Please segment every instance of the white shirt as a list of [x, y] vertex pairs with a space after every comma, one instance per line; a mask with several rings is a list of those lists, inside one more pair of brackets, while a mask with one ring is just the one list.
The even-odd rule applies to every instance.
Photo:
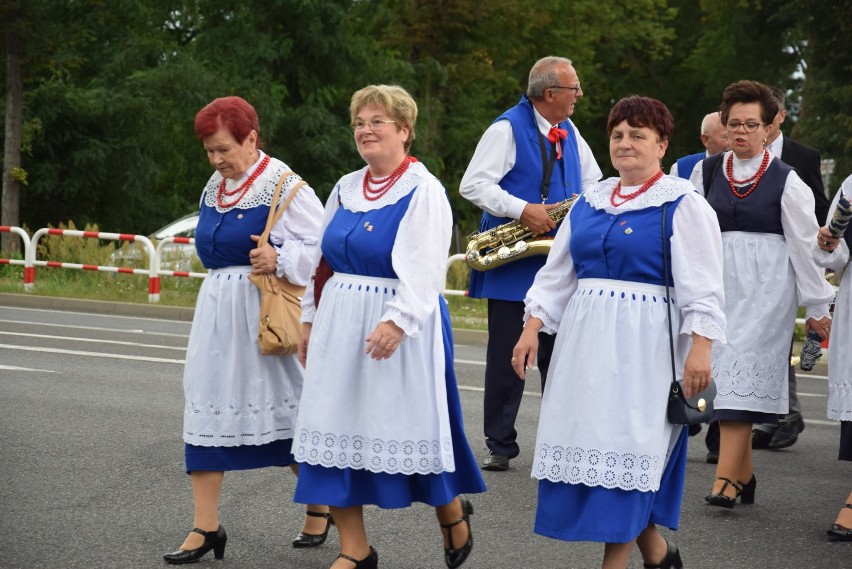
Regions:
[[[516, 157], [516, 146], [511, 123], [507, 120], [501, 120], [494, 123], [486, 130], [478, 144], [474, 154], [460, 184], [460, 192], [462, 196], [492, 215], [519, 219], [528, 202], [511, 194], [499, 186], [499, 182], [514, 168]], [[581, 170], [580, 177], [583, 191], [592, 186], [602, 177], [602, 173], [588, 145], [570, 119], [568, 121], [576, 136]], [[536, 123], [541, 134], [546, 137], [552, 126], [533, 106]]]

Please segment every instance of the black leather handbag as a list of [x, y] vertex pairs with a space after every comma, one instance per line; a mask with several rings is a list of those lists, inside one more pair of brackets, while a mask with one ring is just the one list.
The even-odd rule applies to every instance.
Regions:
[[667, 204], [663, 205], [662, 228], [663, 257], [664, 269], [664, 282], [666, 290], [667, 317], [670, 346], [672, 381], [670, 386], [667, 409], [667, 417], [670, 423], [684, 425], [694, 425], [710, 421], [714, 411], [713, 401], [716, 395], [716, 384], [711, 380], [707, 388], [693, 396], [688, 398], [684, 396], [682, 383], [676, 380], [676, 365], [675, 361], [671, 311], [671, 302], [669, 286], [669, 265], [666, 244], [666, 220]]

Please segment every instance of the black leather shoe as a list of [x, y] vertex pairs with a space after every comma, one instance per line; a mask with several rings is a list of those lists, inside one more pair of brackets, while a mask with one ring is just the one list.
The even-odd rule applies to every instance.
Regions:
[[756, 486], [757, 485], [756, 478], [753, 474], [748, 483], [742, 484], [742, 489], [739, 494], [740, 502], [743, 504], [754, 504], [755, 500]]
[[492, 452], [490, 452], [487, 458], [480, 465], [483, 470], [494, 471], [505, 471], [509, 469], [509, 464], [510, 460], [507, 456]]
[[657, 564], [653, 564], [643, 563], [643, 567], [646, 569], [683, 569], [683, 564], [677, 546], [665, 539], [667, 546], [667, 552], [665, 557]]
[[773, 433], [768, 432], [757, 429], [752, 430], [752, 449], [764, 449], [768, 448], [771, 441], [773, 437]]
[[368, 556], [363, 559], [358, 560], [348, 555], [341, 553], [336, 558], [341, 558], [349, 561], [355, 564], [355, 569], [378, 569], [378, 555], [375, 549], [370, 545], [370, 552]]
[[204, 536], [204, 542], [202, 546], [193, 550], [185, 550], [179, 549], [171, 553], [164, 555], [163, 559], [166, 563], [173, 564], [180, 564], [196, 562], [208, 552], [212, 549], [214, 552], [214, 558], [218, 560], [223, 559], [227, 538], [224, 528], [220, 525], [217, 531], [205, 531], [195, 527], [192, 532], [198, 533]]
[[706, 463], [711, 464], [718, 464], [719, 457], [718, 452], [710, 451], [709, 450], [706, 456]]
[[777, 450], [787, 448], [792, 446], [797, 442], [798, 436], [804, 429], [804, 421], [800, 421], [793, 423], [781, 423], [778, 427], [773, 435], [771, 440], [768, 445], [768, 449]]
[[[710, 505], [731, 509], [735, 507], [737, 499], [743, 491], [743, 487], [739, 484], [723, 477], [720, 477], [716, 480], [723, 480], [724, 484], [719, 493], [711, 493], [705, 496], [705, 501]], [[724, 492], [729, 485], [735, 489], [736, 495], [732, 497], [725, 495]]]
[[[852, 530], [836, 523], [826, 532], [829, 536], [829, 539], [833, 541], [852, 541]], [[846, 504], [844, 508], [852, 509], [852, 504]]]
[[322, 517], [326, 519], [326, 524], [324, 532], [321, 534], [310, 534], [303, 531], [299, 533], [297, 537], [292, 542], [292, 546], [295, 548], [302, 548], [319, 546], [325, 542], [331, 525], [333, 525], [333, 519], [330, 513], [325, 513], [309, 511], [305, 511], [307, 516], [316, 517]]
[[[472, 549], [473, 544], [472, 531], [469, 518], [473, 513], [473, 506], [464, 495], [459, 496], [462, 509], [462, 517], [455, 521], [448, 524], [440, 524], [442, 528], [447, 529], [448, 533], [447, 537], [450, 547], [445, 549], [445, 560], [446, 564], [449, 569], [454, 569], [462, 565], [468, 557]], [[462, 547], [457, 549], [452, 547], [452, 528], [462, 523], [466, 523], [468, 530], [468, 538], [466, 542]]]

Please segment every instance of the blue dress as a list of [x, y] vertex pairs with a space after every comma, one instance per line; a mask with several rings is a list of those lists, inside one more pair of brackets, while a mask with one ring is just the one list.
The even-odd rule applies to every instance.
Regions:
[[449, 204], [442, 186], [418, 163], [397, 183], [402, 189], [384, 205], [364, 211], [347, 210], [347, 192], [360, 193], [360, 171], [343, 178], [336, 188], [343, 199], [322, 236], [322, 252], [335, 274], [326, 284], [313, 324], [309, 343], [305, 382], [293, 451], [300, 466], [294, 501], [304, 503], [322, 503], [339, 507], [372, 504], [385, 508], [402, 508], [419, 501], [436, 507], [450, 503], [458, 494], [484, 492], [486, 487], [464, 433], [462, 412], [453, 365], [453, 339], [447, 303], [440, 294], [426, 300], [430, 306], [416, 334], [406, 333], [396, 353], [387, 360], [376, 361], [364, 354], [364, 340], [412, 286], [394, 269], [394, 249], [399, 245], [402, 224], [416, 200], [422, 210], [441, 213], [441, 219], [432, 220], [435, 232], [449, 226]]
[[[549, 375], [542, 400], [532, 476], [540, 481], [534, 532], [567, 541], [631, 542], [651, 523], [677, 529], [685, 475], [687, 434], [681, 426], [667, 422], [666, 403], [672, 376], [667, 303], [671, 303], [672, 328], [675, 332], [675, 373], [681, 378], [692, 332], [723, 342], [721, 238], [713, 211], [685, 180], [666, 175], [637, 198], [614, 206], [610, 199], [618, 179], [608, 179], [583, 194], [559, 230], [548, 260], [526, 298], [527, 314], [542, 320], [544, 332], [557, 333]], [[667, 300], [663, 269], [663, 246], [669, 252], [671, 300]], [[662, 234], [663, 211], [666, 215], [665, 240]]]

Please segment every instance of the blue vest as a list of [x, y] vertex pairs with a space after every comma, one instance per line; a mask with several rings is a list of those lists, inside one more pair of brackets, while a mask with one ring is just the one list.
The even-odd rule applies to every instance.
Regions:
[[[500, 187], [515, 196], [532, 203], [542, 203], [541, 185], [544, 172], [541, 156], [539, 132], [532, 105], [525, 95], [518, 104], [501, 115], [495, 121], [508, 120], [512, 128], [516, 149], [515, 165], [499, 183]], [[534, 279], [536, 272], [545, 264], [546, 256], [539, 255], [518, 260], [484, 272], [472, 270], [468, 293], [470, 297], [517, 301], [523, 300]], [[563, 201], [573, 194], [582, 192], [578, 146], [575, 131], [568, 120], [557, 125], [568, 132], [567, 138], [562, 141], [562, 159], [554, 163], [546, 203], [551, 204]], [[514, 220], [504, 217], [499, 217], [484, 211], [478, 231], [488, 230]], [[551, 155], [552, 145], [544, 136], [545, 151], [548, 159]]]
[[215, 207], [205, 206], [202, 199], [199, 219], [195, 235], [195, 245], [198, 256], [205, 268], [216, 269], [231, 266], [250, 266], [249, 252], [258, 245], [250, 239], [250, 235], [261, 235], [264, 230], [270, 206], [262, 205], [248, 209], [234, 208], [224, 213], [218, 212]]
[[706, 157], [706, 152], [698, 153], [679, 158], [676, 162], [678, 169], [678, 177], [688, 180], [696, 164]]
[[[616, 215], [592, 208], [584, 199], [580, 199], [570, 212], [571, 236], [569, 245], [576, 273], [578, 278], [600, 278], [659, 285], [664, 285], [663, 259], [663, 249], [665, 245], [670, 264], [671, 260], [670, 239], [673, 233], [673, 215], [683, 196], [669, 203], [666, 212], [666, 241], [662, 239], [662, 217], [663, 205], [625, 212]], [[670, 267], [669, 271], [670, 287], [673, 283]]]
[[[728, 181], [720, 169], [711, 183], [711, 188], [707, 197], [708, 202], [716, 212], [721, 232], [736, 231], [779, 234], [783, 236], [783, 228], [781, 224], [781, 201], [787, 177], [792, 168], [778, 159], [773, 159], [767, 169], [754, 192], [744, 198], [737, 198], [732, 194]], [[751, 186], [745, 186], [737, 189], [744, 193]]]

